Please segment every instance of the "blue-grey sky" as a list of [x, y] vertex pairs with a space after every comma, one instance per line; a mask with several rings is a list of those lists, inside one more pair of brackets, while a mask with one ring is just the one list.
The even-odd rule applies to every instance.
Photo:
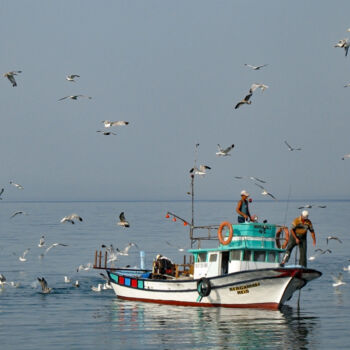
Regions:
[[[122, 1], [14, 1], [0, 2], [1, 74], [17, 69], [24, 71], [16, 77], [18, 86], [13, 88], [7, 78], [1, 77], [1, 129], [0, 146], [1, 162], [0, 187], [6, 187], [2, 198], [9, 200], [109, 200], [186, 199], [189, 188], [189, 169], [193, 166], [195, 144], [199, 142], [198, 164], [207, 164], [212, 168], [205, 177], [196, 179], [196, 197], [202, 199], [238, 199], [240, 190], [246, 189], [257, 199], [264, 198], [252, 182], [233, 179], [238, 175], [256, 176], [267, 181], [266, 188], [278, 198], [286, 198], [291, 188], [291, 198], [348, 198], [350, 194], [349, 179], [350, 159], [344, 161], [340, 158], [350, 151], [350, 118], [348, 108], [350, 89], [342, 87], [350, 81], [350, 57], [345, 57], [343, 49], [333, 47], [342, 38], [350, 37], [349, 2], [289, 1]], [[101, 120], [129, 120], [129, 126], [114, 129], [116, 136], [104, 136], [95, 132], [103, 128]], [[247, 94], [251, 83], [264, 83], [270, 87], [264, 92], [255, 91], [250, 104], [234, 110], [234, 105]], [[231, 157], [220, 158], [215, 155], [218, 142], [223, 146], [236, 144]], [[72, 94], [85, 94], [94, 98], [75, 101], [57, 99]], [[260, 71], [249, 70], [244, 63], [269, 65]], [[81, 75], [76, 84], [66, 81], [65, 76], [72, 73]], [[302, 147], [302, 151], [289, 152], [283, 141]], [[9, 180], [23, 184], [23, 192], [9, 185]]]

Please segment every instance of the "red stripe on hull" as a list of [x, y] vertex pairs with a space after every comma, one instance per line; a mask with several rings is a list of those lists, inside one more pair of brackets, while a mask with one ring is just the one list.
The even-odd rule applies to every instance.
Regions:
[[147, 299], [139, 298], [135, 298], [122, 296], [118, 296], [118, 298], [125, 300], [145, 302], [152, 303], [172, 305], [183, 306], [206, 307], [214, 307], [237, 308], [249, 308], [260, 309], [279, 310], [279, 303], [264, 303], [242, 304], [219, 304], [207, 303], [193, 302], [189, 302], [169, 300]]

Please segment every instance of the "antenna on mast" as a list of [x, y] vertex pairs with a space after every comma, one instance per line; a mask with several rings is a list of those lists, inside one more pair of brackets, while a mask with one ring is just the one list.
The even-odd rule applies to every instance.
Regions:
[[[192, 247], [194, 242], [193, 239], [194, 221], [194, 181], [195, 175], [193, 171], [191, 174], [191, 222], [190, 231], [191, 249]], [[196, 169], [197, 158], [198, 154], [199, 143], [196, 143], [195, 148], [195, 152], [194, 165], [193, 169]]]

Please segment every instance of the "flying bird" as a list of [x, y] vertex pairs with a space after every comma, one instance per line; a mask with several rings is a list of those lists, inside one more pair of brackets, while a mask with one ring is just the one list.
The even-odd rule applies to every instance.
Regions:
[[253, 176], [235, 176], [236, 179], [243, 179], [245, 177], [253, 181], [257, 181], [262, 183], [266, 183], [267, 182], [263, 180]]
[[47, 284], [47, 282], [44, 277], [40, 278], [39, 277], [37, 278], [40, 283], [42, 289], [42, 293], [47, 294], [51, 292], [52, 288], [49, 288]]
[[262, 91], [263, 92], [270, 86], [264, 85], [266, 84], [257, 83], [253, 83], [250, 88], [249, 92], [252, 93], [257, 89], [260, 88]]
[[298, 147], [299, 148], [295, 148], [289, 145], [287, 141], [284, 141], [284, 142], [287, 146], [289, 150], [289, 151], [293, 151], [298, 150], [298, 151], [302, 149]]
[[308, 204], [303, 206], [298, 207], [298, 209], [307, 209], [312, 208], [312, 205]]
[[19, 258], [20, 261], [23, 262], [27, 261], [26, 256], [30, 250], [30, 248], [27, 248]]
[[206, 170], [209, 169], [210, 169], [212, 168], [206, 165], [200, 165], [199, 168], [195, 167], [193, 168], [188, 172], [193, 173], [195, 173], [193, 174], [204, 176], [206, 174]]
[[182, 252], [186, 249], [178, 246], [176, 246], [174, 245], [168, 241], [165, 241], [167, 242], [165, 243], [171, 247], [178, 249], [178, 251]]
[[0, 272], [0, 284], [1, 286], [5, 284], [6, 282], [6, 277], [2, 274]]
[[345, 56], [347, 56], [350, 44], [349, 45], [348, 38], [344, 39], [340, 39], [338, 43], [333, 46], [336, 47], [344, 48], [345, 52]]
[[9, 217], [12, 218], [18, 215], [22, 214], [23, 215], [28, 215], [23, 211], [19, 211], [15, 212]]
[[108, 247], [104, 244], [100, 246], [103, 248], [105, 248], [109, 256], [108, 257], [107, 263], [111, 262], [113, 265], [115, 261], [118, 260], [117, 252], [112, 244]]
[[69, 95], [71, 96], [66, 96], [62, 98], [61, 98], [57, 101], [63, 101], [61, 100], [68, 99], [77, 100], [79, 98], [85, 98], [92, 99], [92, 97], [83, 95]]
[[119, 216], [119, 223], [118, 221], [117, 225], [125, 227], [130, 227], [130, 225], [128, 221], [126, 221], [125, 217], [124, 212], [121, 212]]
[[3, 76], [7, 78], [11, 83], [13, 87], [17, 86], [17, 84], [14, 76], [22, 72], [22, 71], [18, 70], [20, 71], [11, 71], [4, 74]]
[[341, 272], [336, 276], [332, 275], [332, 276], [334, 283], [331, 285], [334, 287], [338, 287], [342, 285], [344, 285], [347, 283], [343, 281], [343, 274]]
[[346, 158], [350, 158], [350, 154], [347, 154], [343, 156], [342, 159], [343, 160], [348, 159]]
[[245, 63], [244, 65], [254, 70], [260, 70], [262, 68], [267, 66], [269, 64], [265, 64], [256, 66], [248, 64]]
[[318, 205], [318, 208], [326, 208], [328, 206], [324, 205]]
[[111, 121], [105, 120], [101, 122], [104, 123], [104, 127], [107, 128], [109, 128], [115, 126], [125, 126], [129, 124], [129, 122], [125, 121]]
[[79, 78], [80, 76], [76, 74], [70, 74], [72, 75], [68, 75], [66, 76], [66, 80], [67, 80], [71, 82], [75, 82], [74, 78], [75, 80], [75, 78]]
[[60, 221], [62, 223], [66, 222], [70, 222], [71, 224], [75, 224], [75, 220], [79, 220], [81, 222], [83, 221], [82, 217], [81, 217], [78, 215], [73, 213], [73, 214], [68, 215], [62, 218]]
[[90, 263], [85, 264], [85, 265], [83, 264], [79, 265], [76, 271], [78, 272], [84, 270], [82, 271], [87, 271], [91, 269], [93, 267], [92, 263], [88, 262]]
[[13, 182], [14, 181], [9, 181], [10, 184], [14, 186], [18, 189], [23, 189], [25, 188], [21, 185]]
[[138, 248], [138, 247], [135, 243], [131, 242], [122, 250], [122, 251], [117, 248], [117, 254], [124, 256], [128, 256], [129, 255], [128, 253], [130, 249], [130, 248], [134, 246]]
[[95, 132], [101, 133], [106, 136], [112, 135], [116, 135], [116, 133], [109, 131], [108, 131], [99, 130]]
[[318, 255], [322, 255], [326, 253], [331, 253], [333, 252], [329, 249], [324, 250], [319, 248], [314, 250], [316, 251], [315, 252], [316, 254], [310, 257], [308, 260], [315, 260]]
[[241, 105], [246, 104], [250, 105], [251, 103], [250, 99], [252, 95], [252, 92], [249, 93], [249, 94], [244, 97], [241, 101], [236, 104], [234, 108], [237, 109], [241, 106]]
[[2, 200], [1, 195], [3, 194], [4, 190], [4, 189], [3, 187], [0, 191], [0, 200]]
[[336, 240], [340, 243], [342, 243], [342, 242], [338, 237], [334, 236], [329, 236], [326, 238], [327, 246], [330, 240]]
[[54, 243], [52, 244], [45, 250], [44, 255], [48, 253], [52, 248], [59, 246], [69, 246], [66, 244], [58, 243]]
[[275, 200], [276, 200], [275, 196], [270, 193], [262, 186], [256, 183], [253, 183], [257, 186], [262, 189], [262, 190], [261, 194], [265, 196], [267, 195], [274, 199]]
[[219, 156], [230, 156], [229, 152], [234, 148], [234, 144], [231, 145], [226, 148], [225, 149], [221, 148], [220, 144], [218, 144], [218, 152], [216, 152], [216, 155]]

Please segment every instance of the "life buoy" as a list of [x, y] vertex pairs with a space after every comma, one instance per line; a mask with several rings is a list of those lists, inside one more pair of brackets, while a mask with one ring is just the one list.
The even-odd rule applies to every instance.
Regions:
[[211, 291], [211, 285], [210, 280], [204, 277], [200, 279], [199, 279], [197, 283], [197, 288], [198, 294], [199, 294], [201, 298], [209, 296], [209, 295]]
[[[233, 228], [231, 223], [227, 221], [225, 221], [221, 223], [218, 230], [218, 238], [221, 244], [223, 245], [227, 245], [232, 241], [233, 235]], [[226, 240], [223, 238], [222, 233], [224, 227], [228, 227], [229, 231], [229, 235]]]
[[[289, 239], [289, 231], [287, 227], [283, 226], [278, 229], [276, 233], [276, 246], [279, 248], [285, 249], [288, 243]], [[283, 231], [285, 235], [284, 239], [284, 243], [283, 244], [281, 248], [280, 236], [282, 232]]]

